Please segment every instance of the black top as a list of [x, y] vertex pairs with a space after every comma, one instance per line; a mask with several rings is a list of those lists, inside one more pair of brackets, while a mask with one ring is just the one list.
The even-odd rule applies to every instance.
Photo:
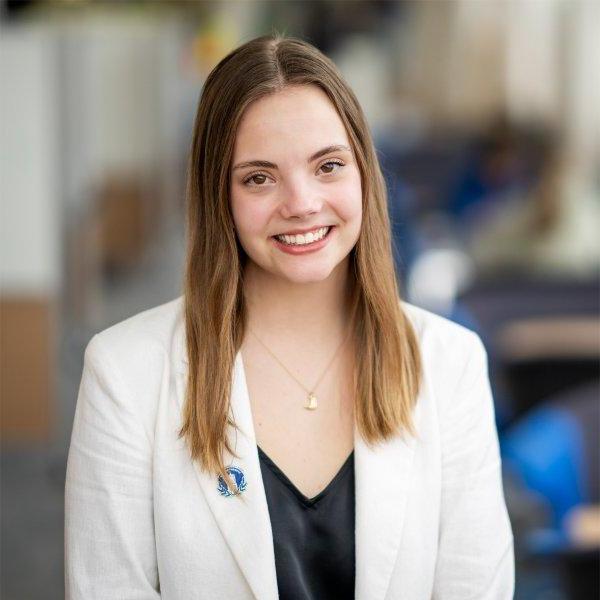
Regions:
[[351, 453], [336, 475], [323, 491], [311, 499], [304, 496], [268, 456], [258, 447], [262, 476], [266, 494], [272, 529], [279, 596], [280, 600], [353, 600], [355, 583], [355, 497], [354, 452]]

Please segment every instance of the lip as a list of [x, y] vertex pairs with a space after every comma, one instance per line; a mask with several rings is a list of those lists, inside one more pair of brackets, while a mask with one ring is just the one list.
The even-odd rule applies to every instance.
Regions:
[[[281, 242], [274, 236], [271, 239], [276, 247], [283, 252], [293, 255], [305, 254], [319, 251], [328, 244], [333, 235], [335, 234], [336, 226], [328, 226], [330, 229], [326, 236], [319, 241], [303, 245], [295, 246], [287, 245]], [[312, 231], [310, 228], [308, 231]]]
[[317, 225], [310, 228], [301, 229], [297, 229], [276, 234], [274, 235], [289, 235], [304, 234], [309, 232], [313, 232], [324, 227], [333, 227], [333, 225]]

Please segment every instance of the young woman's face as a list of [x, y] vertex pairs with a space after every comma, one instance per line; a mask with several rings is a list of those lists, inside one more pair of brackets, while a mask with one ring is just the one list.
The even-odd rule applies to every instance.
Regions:
[[362, 218], [362, 195], [360, 174], [343, 124], [330, 100], [320, 88], [311, 85], [289, 86], [281, 91], [258, 100], [249, 106], [243, 116], [237, 132], [231, 171], [230, 192], [233, 217], [240, 243], [253, 263], [268, 274], [298, 283], [318, 282], [328, 278], [337, 266], [342, 266], [358, 239]]

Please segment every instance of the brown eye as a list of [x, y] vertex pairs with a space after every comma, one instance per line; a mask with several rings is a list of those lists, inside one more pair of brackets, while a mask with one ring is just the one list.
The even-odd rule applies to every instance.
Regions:
[[329, 161], [321, 165], [320, 169], [326, 174], [330, 174], [336, 171], [338, 168], [343, 166], [343, 163], [336, 161]]
[[256, 174], [251, 175], [242, 182], [246, 185], [255, 186], [260, 186], [264, 184], [268, 177], [264, 174], [258, 173], [254, 173]]

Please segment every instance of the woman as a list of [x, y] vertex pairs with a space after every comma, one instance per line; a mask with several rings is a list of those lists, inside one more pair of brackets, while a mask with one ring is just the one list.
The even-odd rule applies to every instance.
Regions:
[[88, 346], [72, 436], [66, 484], [66, 586], [70, 598], [250, 598], [421, 599], [510, 598], [513, 590], [513, 540], [502, 493], [498, 447], [484, 348], [476, 334], [399, 299], [393, 265], [384, 186], [365, 119], [353, 93], [328, 58], [300, 40], [264, 36], [243, 45], [221, 61], [207, 79], [197, 112], [188, 176], [188, 251], [183, 298], [139, 314], [95, 336]]

